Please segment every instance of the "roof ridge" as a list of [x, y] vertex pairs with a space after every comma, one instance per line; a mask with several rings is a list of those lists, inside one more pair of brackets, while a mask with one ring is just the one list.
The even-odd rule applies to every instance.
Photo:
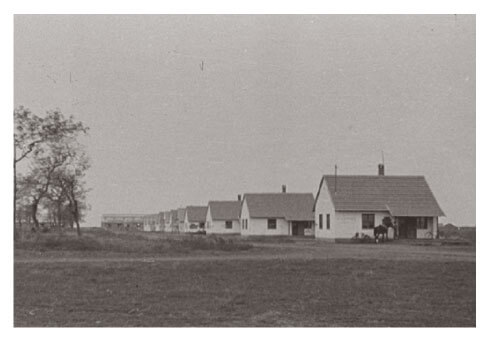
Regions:
[[322, 176], [325, 177], [355, 177], [382, 178], [390, 177], [391, 178], [425, 178], [425, 176], [423, 175], [337, 175], [331, 174], [333, 175], [326, 175], [326, 174]]
[[271, 194], [275, 194], [279, 195], [288, 194], [307, 194], [305, 195], [314, 194], [311, 192], [284, 192], [286, 193], [280, 192], [262, 192], [260, 193], [246, 193], [243, 195], [254, 195]]

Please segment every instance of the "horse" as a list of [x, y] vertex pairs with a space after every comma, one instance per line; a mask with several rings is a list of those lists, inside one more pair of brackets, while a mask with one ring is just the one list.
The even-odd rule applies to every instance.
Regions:
[[386, 238], [387, 240], [388, 238], [388, 227], [385, 226], [381, 224], [375, 227], [374, 228], [374, 232], [375, 242], [378, 243], [379, 241], [379, 237], [381, 234], [382, 238], [382, 242], [384, 242]]

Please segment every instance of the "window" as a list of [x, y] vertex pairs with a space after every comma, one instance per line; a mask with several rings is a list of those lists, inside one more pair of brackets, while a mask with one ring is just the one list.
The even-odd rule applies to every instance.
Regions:
[[330, 227], [330, 214], [327, 214], [326, 217], [326, 221], [327, 219], [326, 224], [326, 229], [328, 229], [329, 231]]
[[248, 219], [245, 219], [245, 229], [248, 230]]
[[228, 229], [232, 229], [232, 221], [225, 221], [225, 228]]
[[362, 214], [362, 229], [373, 229], [375, 225], [375, 214]]
[[319, 229], [323, 229], [323, 214], [319, 214]]
[[268, 229], [276, 229], [276, 219], [268, 219]]
[[424, 217], [418, 217], [417, 220], [417, 229], [428, 229], [428, 218]]

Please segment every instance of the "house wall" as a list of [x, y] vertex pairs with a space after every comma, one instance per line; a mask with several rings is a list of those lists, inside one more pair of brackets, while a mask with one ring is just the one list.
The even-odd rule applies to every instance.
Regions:
[[428, 219], [428, 228], [426, 229], [417, 229], [417, 238], [420, 239], [428, 239], [435, 238], [436, 236], [437, 231], [438, 217], [432, 217]]
[[268, 229], [268, 219], [260, 218], [250, 218], [248, 224], [248, 229], [244, 230], [240, 230], [242, 235], [262, 235], [264, 236], [291, 235], [290, 227], [290, 223], [284, 219], [280, 218], [276, 219], [277, 223], [276, 229]]
[[[321, 186], [319, 190], [315, 208], [315, 213], [314, 234], [316, 238], [321, 238], [334, 239], [335, 237], [336, 224], [335, 217], [335, 211], [329, 193], [326, 182], [322, 180], [321, 182]], [[330, 214], [330, 228], [328, 231], [326, 224], [326, 218], [327, 214]], [[320, 214], [324, 215], [323, 216], [323, 228], [319, 229], [320, 222], [319, 221]]]
[[[345, 212], [335, 211], [326, 182], [322, 181], [321, 187], [317, 199], [315, 210], [315, 220], [314, 233], [316, 238], [334, 239], [337, 238], [352, 238], [357, 233], [362, 233], [373, 237], [373, 229], [362, 229], [362, 213], [368, 213], [376, 214], [374, 224], [376, 226], [382, 223], [382, 219], [387, 216], [390, 216], [389, 212], [370, 212], [366, 211], [356, 212]], [[438, 217], [433, 217], [428, 220], [428, 229], [417, 229], [417, 238], [431, 238], [437, 233]], [[326, 227], [326, 215], [330, 213], [330, 231]], [[323, 214], [323, 229], [319, 229], [319, 215]], [[393, 230], [389, 228], [388, 237], [393, 238]]]
[[179, 232], [188, 233], [195, 233], [202, 229], [199, 229], [198, 227], [194, 229], [191, 229], [190, 226], [192, 224], [199, 226], [200, 223], [198, 222], [191, 222], [188, 220], [188, 216], [187, 212], [185, 212], [185, 216], [183, 221], [180, 223], [179, 224]]
[[239, 220], [232, 220], [232, 229], [226, 229], [225, 226], [225, 221], [219, 220], [215, 221], [212, 221], [208, 229], [206, 225], [206, 233], [209, 234], [239, 234], [241, 233]]
[[222, 220], [213, 220], [211, 210], [209, 207], [207, 210], [206, 222], [205, 229], [207, 234], [241, 234], [241, 226], [239, 220], [232, 220], [232, 228], [228, 230], [225, 226], [226, 221]]
[[[240, 216], [241, 231], [241, 235], [247, 236], [254, 235], [265, 235], [269, 236], [276, 235], [290, 235], [290, 223], [283, 219], [277, 218], [277, 225], [276, 229], [268, 229], [268, 219], [258, 218], [250, 218], [246, 198], [242, 204]], [[248, 220], [248, 225], [247, 229], [243, 229], [244, 225], [243, 220]]]
[[[373, 229], [362, 229], [362, 214], [375, 214], [374, 226], [379, 226], [382, 222], [383, 218], [391, 215], [387, 212], [373, 212], [363, 211], [361, 212], [336, 212], [335, 217], [335, 223], [337, 227], [335, 235], [336, 238], [350, 238], [354, 237], [357, 232], [360, 234], [362, 233], [371, 236], [369, 237], [374, 237], [374, 233]], [[389, 232], [389, 237], [393, 237], [393, 231], [391, 228]]]

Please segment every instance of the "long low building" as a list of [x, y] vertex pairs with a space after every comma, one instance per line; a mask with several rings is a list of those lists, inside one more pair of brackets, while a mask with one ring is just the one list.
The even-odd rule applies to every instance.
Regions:
[[141, 214], [103, 214], [102, 217], [101, 227], [106, 229], [127, 230], [143, 230], [144, 222], [144, 217], [147, 215]]

